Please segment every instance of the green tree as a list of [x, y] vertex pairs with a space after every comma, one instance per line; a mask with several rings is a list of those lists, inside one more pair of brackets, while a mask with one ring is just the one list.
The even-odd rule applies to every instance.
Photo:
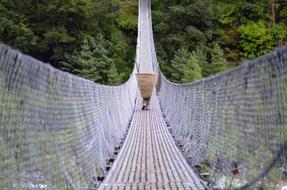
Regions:
[[239, 35], [240, 33], [240, 45], [243, 50], [244, 56], [244, 57], [253, 59], [257, 57], [258, 56], [263, 55], [271, 51], [278, 43], [279, 42], [285, 38], [287, 33], [286, 30], [286, 26], [282, 25], [276, 25], [270, 28], [266, 27], [263, 21], [258, 21], [260, 22], [250, 22], [245, 25], [240, 26], [238, 29]]
[[[81, 0], [52, 0], [48, 1], [37, 1], [33, 4], [35, 12], [31, 12], [27, 14], [29, 19], [33, 26], [33, 31], [39, 36], [38, 51], [36, 56], [40, 56], [40, 58], [51, 62], [54, 66], [59, 67], [59, 62], [63, 60], [65, 52], [69, 53], [76, 49], [78, 46], [84, 39], [86, 35], [94, 36], [95, 38], [96, 33], [104, 33], [109, 30], [109, 26], [111, 25], [111, 18], [109, 14], [111, 4], [110, 0], [105, 1]], [[102, 18], [100, 19], [94, 19], [96, 18]]]
[[191, 56], [187, 63], [184, 65], [183, 70], [183, 76], [181, 80], [181, 82], [185, 83], [192, 82], [196, 80], [198, 80], [202, 78], [202, 76], [200, 64], [201, 64], [200, 59], [196, 52], [194, 51], [193, 51]]
[[[69, 63], [65, 54], [72, 55], [75, 50], [80, 51], [80, 47], [88, 35], [96, 39], [98, 34], [102, 34], [109, 45], [105, 47], [108, 52], [107, 58], [112, 59], [121, 82], [125, 81], [131, 72], [134, 61], [137, 31], [137, 1], [105, 0], [18, 0], [0, 0], [0, 41], [33, 56], [58, 68], [68, 68], [60, 64], [64, 61]], [[185, 47], [190, 50], [204, 49], [206, 54], [204, 59], [200, 58], [200, 62], [205, 62], [202, 67], [204, 77], [214, 72], [205, 72], [205, 66], [207, 62], [211, 62], [211, 55], [213, 51], [213, 44], [217, 42], [221, 46], [227, 61], [233, 66], [238, 65], [243, 58], [252, 59], [269, 52], [279, 45], [286, 43], [287, 37], [286, 33], [287, 3], [283, 0], [238, 0], [234, 1], [228, 0], [172, 0], [168, 1], [160, 0], [152, 0], [152, 14], [156, 47], [159, 62], [164, 73], [168, 78], [172, 79], [174, 74], [172, 62], [178, 49]], [[82, 71], [87, 76], [93, 75], [92, 68]], [[109, 68], [104, 72], [108, 73], [115, 69]], [[98, 79], [98, 81], [107, 81], [107, 79]]]
[[28, 17], [26, 16], [24, 11], [28, 9], [30, 2], [29, 0], [18, 1], [2, 0], [0, 2], [0, 41], [19, 49], [26, 53], [30, 53], [34, 49], [36, 48], [37, 43], [39, 39], [34, 32], [31, 27], [28, 21]]
[[[120, 81], [124, 81], [128, 79], [130, 73], [133, 66], [133, 62], [129, 61], [129, 59], [134, 59], [129, 57], [129, 46], [127, 38], [124, 35], [120, 30], [114, 29], [111, 35], [110, 41], [109, 42], [109, 46], [110, 56], [114, 61], [116, 68], [119, 74]], [[132, 54], [130, 55], [135, 55], [133, 54]]]
[[103, 35], [99, 35], [95, 38], [87, 36], [83, 43], [78, 51], [74, 51], [74, 53], [70, 54], [66, 54], [66, 62], [63, 63], [65, 69], [72, 73], [93, 81], [98, 83], [109, 84], [118, 84], [119, 82], [117, 70], [115, 65], [114, 60], [109, 57], [108, 45], [108, 41], [104, 39]]
[[228, 69], [228, 64], [224, 56], [224, 52], [223, 51], [218, 44], [214, 44], [214, 47], [211, 54], [211, 62], [209, 63], [206, 62], [203, 66], [203, 75], [206, 76], [210, 76], [218, 73], [223, 72]]
[[280, 3], [278, 17], [279, 22], [282, 23], [287, 23], [287, 2], [283, 2], [285, 3]]
[[186, 83], [201, 79], [202, 77], [201, 73], [201, 69], [199, 65], [200, 64], [198, 56], [194, 50], [192, 53], [186, 48], [180, 48], [176, 53], [174, 58], [171, 62], [173, 71], [172, 76], [172, 80], [176, 82]]
[[117, 5], [119, 8], [116, 13], [117, 15], [115, 19], [117, 24], [119, 27], [119, 28], [136, 30], [137, 26], [137, 9], [138, 11], [137, 5], [137, 1], [118, 1]]

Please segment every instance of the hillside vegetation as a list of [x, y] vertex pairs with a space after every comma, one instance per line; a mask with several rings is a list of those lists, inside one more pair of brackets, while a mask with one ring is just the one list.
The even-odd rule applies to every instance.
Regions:
[[157, 51], [162, 69], [169, 79], [178, 82], [189, 82], [200, 78], [205, 77], [221, 72], [267, 53], [286, 42], [287, 32], [287, 1], [273, 0], [172, 0], [168, 1], [160, 0], [153, 0], [153, 20]]
[[[134, 61], [137, 31], [137, 0], [131, 0], [0, 0], [0, 41], [33, 56], [58, 68], [100, 83], [116, 85], [125, 81], [130, 76]], [[157, 53], [162, 70], [170, 80], [181, 83], [190, 82], [221, 72], [264, 54], [285, 43], [287, 38], [287, 2], [282, 0], [170, 0], [152, 0], [153, 6], [153, 22]]]

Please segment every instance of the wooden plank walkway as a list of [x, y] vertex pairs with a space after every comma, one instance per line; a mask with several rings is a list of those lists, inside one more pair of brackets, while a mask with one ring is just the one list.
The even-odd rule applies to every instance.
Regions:
[[137, 101], [135, 114], [134, 115], [129, 132], [124, 144], [107, 176], [99, 188], [100, 190], [107, 189], [117, 189], [121, 190], [126, 189], [188, 189], [199, 190], [204, 189], [204, 187], [200, 180], [190, 167], [177, 147], [168, 130], [161, 112], [157, 97], [153, 96], [151, 101], [150, 110], [146, 111], [141, 111], [142, 99], [139, 97]]

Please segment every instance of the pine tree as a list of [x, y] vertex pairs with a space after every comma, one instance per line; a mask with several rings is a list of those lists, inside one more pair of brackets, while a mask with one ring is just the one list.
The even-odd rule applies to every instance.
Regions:
[[115, 85], [121, 84], [120, 83], [121, 81], [116, 68], [115, 64], [113, 64], [115, 63], [111, 64], [109, 71], [107, 75], [108, 77], [108, 81], [107, 79], [108, 84]]
[[203, 66], [203, 70], [204, 76], [210, 76], [218, 73], [223, 72], [228, 69], [228, 64], [224, 56], [224, 52], [223, 51], [218, 44], [215, 44], [213, 48], [213, 50], [211, 54], [211, 62], [207, 64], [205, 64], [204, 68]]
[[193, 51], [191, 56], [189, 58], [186, 64], [184, 64], [183, 69], [183, 76], [181, 80], [181, 82], [185, 83], [192, 82], [196, 80], [198, 80], [202, 78], [200, 63], [200, 59], [195, 51]]
[[65, 69], [69, 71], [74, 74], [78, 75], [98, 83], [109, 84], [117, 84], [120, 82], [115, 64], [113, 59], [109, 57], [110, 52], [108, 50], [108, 42], [104, 39], [103, 35], [99, 35], [95, 38], [91, 37], [87, 37], [83, 42], [79, 50], [70, 55], [71, 54], [66, 54], [66, 62], [63, 63]]
[[[120, 80], [123, 81], [127, 80], [128, 79], [131, 72], [132, 65], [129, 65], [129, 67], [127, 67], [129, 62], [127, 58], [128, 58], [129, 54], [129, 49], [127, 40], [123, 33], [120, 30], [114, 29], [114, 31], [112, 32], [109, 44], [110, 55], [113, 60], [114, 60], [115, 66], [119, 74]], [[133, 53], [132, 56], [134, 55]]]
[[206, 77], [209, 75], [206, 75], [205, 70], [204, 68], [209, 64], [207, 58], [207, 53], [205, 49], [201, 48], [197, 48], [195, 52], [196, 52], [196, 55], [199, 62], [199, 65], [201, 69], [202, 77]]
[[199, 65], [199, 59], [196, 53], [196, 52], [191, 53], [188, 49], [184, 48], [180, 48], [176, 53], [174, 58], [171, 62], [173, 71], [172, 76], [172, 80], [176, 82], [185, 83], [194, 81], [202, 78], [201, 71], [201, 69]]
[[80, 47], [79, 51], [75, 51], [71, 54], [65, 54], [66, 60], [67, 61], [63, 63], [63, 69], [77, 75], [88, 79], [97, 82], [102, 80], [102, 78], [95, 64], [96, 62], [96, 58], [93, 51], [95, 45], [93, 41], [95, 39], [91, 38], [86, 38], [88, 39], [85, 39]]
[[31, 7], [29, 0], [19, 1], [15, 2], [11, 0], [1, 0], [0, 3], [0, 42], [7, 44], [15, 48], [21, 49], [25, 53], [29, 53], [35, 49], [38, 42], [39, 38], [32, 29], [28, 20], [28, 16], [24, 14], [27, 10], [34, 11]]

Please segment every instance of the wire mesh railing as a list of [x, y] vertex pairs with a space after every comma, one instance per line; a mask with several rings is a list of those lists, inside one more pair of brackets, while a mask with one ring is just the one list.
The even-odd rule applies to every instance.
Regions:
[[256, 188], [273, 189], [281, 182], [287, 181], [287, 152], [286, 148], [287, 136], [287, 47], [282, 47], [270, 54], [259, 58], [230, 71], [190, 84], [176, 84], [169, 82], [162, 74], [158, 89], [158, 93], [161, 103], [163, 113], [170, 126], [175, 139], [192, 166], [205, 176], [212, 188], [222, 188], [229, 189], [252, 186]]
[[118, 86], [107, 86], [96, 84], [92, 82], [55, 69], [50, 66], [0, 44], [0, 190], [25, 189], [86, 189], [96, 186], [99, 177], [105, 174], [106, 160], [113, 155], [114, 148], [122, 142], [134, 110], [136, 91], [137, 86], [133, 74], [125, 84]]
[[[115, 87], [100, 85], [55, 69], [28, 56], [22, 54], [3, 45], [0, 45], [0, 189], [6, 190], [17, 189], [90, 189], [96, 185], [99, 177], [105, 174], [106, 160], [112, 156], [114, 149], [122, 142], [134, 110], [137, 85], [133, 74], [125, 84]], [[161, 74], [157, 87], [163, 113], [174, 137], [190, 164], [205, 176], [211, 188], [238, 188], [254, 186], [265, 189], [274, 189], [279, 181], [287, 181], [286, 143], [287, 139], [287, 47], [283, 47], [270, 54], [225, 73], [190, 84], [175, 84], [170, 82]], [[154, 46], [151, 20], [150, 1], [148, 0], [145, 14], [149, 14], [145, 24], [149, 27], [147, 39], [150, 49], [153, 71], [159, 70]], [[135, 68], [140, 68], [140, 48], [141, 30], [139, 30], [136, 60]]]

